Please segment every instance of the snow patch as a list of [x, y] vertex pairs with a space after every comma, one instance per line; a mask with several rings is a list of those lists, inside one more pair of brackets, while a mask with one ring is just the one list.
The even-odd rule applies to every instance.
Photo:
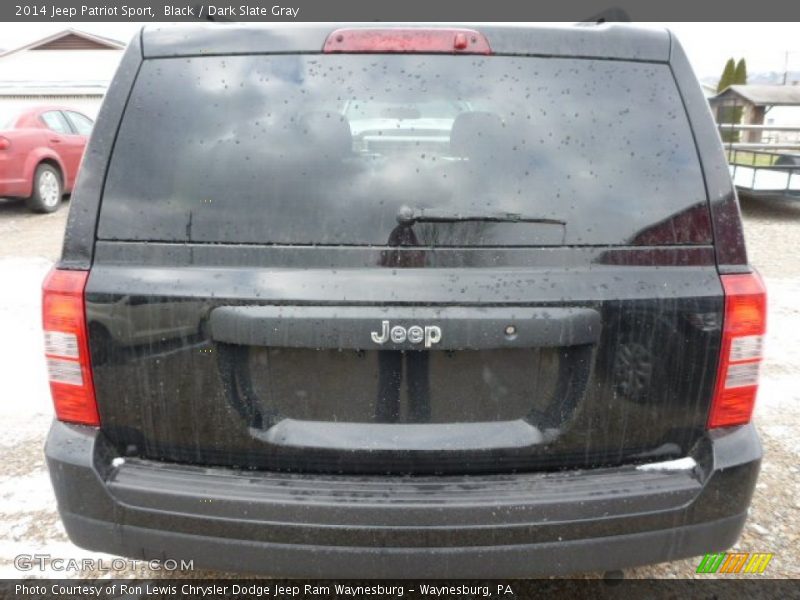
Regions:
[[768, 307], [767, 320], [767, 334], [765, 342], [765, 358], [762, 379], [765, 373], [787, 374], [791, 373], [796, 376], [798, 365], [800, 365], [800, 344], [796, 343], [800, 335], [800, 307], [796, 301], [800, 296], [800, 278], [766, 278], [765, 283], [767, 290]]
[[[48, 472], [42, 469], [22, 476], [9, 476], [0, 478], [0, 514], [9, 515], [22, 515], [29, 513], [43, 511], [55, 512], [56, 503]], [[3, 530], [7, 526], [12, 526], [14, 522], [5, 517], [0, 520], [4, 525]]]
[[756, 416], [774, 416], [779, 417], [782, 423], [786, 412], [798, 411], [800, 407], [800, 388], [797, 374], [776, 376], [772, 375], [765, 375], [762, 369], [755, 409]]
[[4, 282], [0, 290], [0, 327], [6, 339], [14, 342], [0, 345], [0, 365], [5, 365], [1, 385], [3, 401], [0, 405], [0, 418], [6, 425], [2, 439], [2, 446], [12, 446], [30, 437], [33, 430], [45, 430], [53, 414], [46, 368], [41, 320], [41, 284], [52, 264], [49, 260], [33, 258], [16, 259], [0, 259], [0, 279]]
[[667, 471], [690, 470], [696, 468], [696, 461], [691, 457], [684, 457], [684, 458], [673, 460], [654, 463], [650, 463], [637, 466], [637, 470], [646, 471]]

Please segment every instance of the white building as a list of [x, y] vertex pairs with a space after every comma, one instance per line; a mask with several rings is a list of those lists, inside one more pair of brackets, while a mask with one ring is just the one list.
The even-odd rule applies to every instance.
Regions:
[[705, 97], [708, 98], [715, 96], [717, 93], [716, 86], [704, 82], [700, 82], [701, 88]]
[[26, 107], [44, 104], [56, 104], [71, 107], [95, 118], [104, 94], [121, 58], [125, 44], [118, 41], [72, 29], [68, 29], [20, 47], [0, 52], [0, 121]]
[[[741, 123], [753, 125], [782, 126], [796, 127], [800, 126], [800, 85], [779, 85], [752, 84], [748, 85], [732, 85], [708, 100], [718, 122], [725, 120], [730, 113], [731, 106], [741, 108]], [[795, 143], [800, 141], [799, 132], [763, 131], [750, 131], [744, 137], [745, 141], [757, 143]]]

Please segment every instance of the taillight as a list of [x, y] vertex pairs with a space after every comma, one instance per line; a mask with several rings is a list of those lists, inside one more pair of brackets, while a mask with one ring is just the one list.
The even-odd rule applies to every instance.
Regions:
[[759, 275], [755, 272], [746, 274], [721, 275], [725, 296], [725, 303], [721, 352], [714, 397], [712, 403], [708, 423], [709, 428], [734, 426], [748, 423], [751, 419], [757, 392], [759, 369], [763, 356], [763, 343], [766, 330], [766, 290]]
[[422, 53], [491, 54], [492, 50], [486, 37], [475, 30], [458, 28], [364, 28], [337, 29], [329, 35], [323, 47], [324, 53]]
[[89, 354], [84, 302], [84, 290], [88, 275], [87, 271], [60, 270], [53, 268], [44, 280], [42, 309], [46, 359], [51, 391], [57, 418], [62, 421], [99, 426], [99, 418], [94, 392]]
[[2, 136], [0, 136], [0, 150], [6, 150], [10, 148], [11, 143], [9, 139]]

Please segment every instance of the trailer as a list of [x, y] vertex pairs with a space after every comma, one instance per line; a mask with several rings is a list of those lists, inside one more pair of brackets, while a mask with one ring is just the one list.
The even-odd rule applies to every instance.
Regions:
[[[752, 143], [730, 142], [725, 145], [731, 176], [739, 194], [758, 198], [800, 200], [800, 143]], [[800, 127], [727, 124], [719, 124], [720, 131], [766, 131], [800, 132]]]

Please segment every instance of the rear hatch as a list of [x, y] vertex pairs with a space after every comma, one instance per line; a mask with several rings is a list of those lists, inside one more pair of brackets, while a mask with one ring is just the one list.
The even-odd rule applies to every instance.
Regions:
[[104, 433], [124, 454], [204, 465], [342, 473], [458, 473], [585, 467], [684, 455], [704, 431], [719, 352], [722, 292], [714, 261], [706, 193], [692, 136], [671, 71], [666, 64], [587, 59], [399, 54], [287, 54], [145, 59], [125, 111], [107, 176], [86, 300], [96, 394]]

